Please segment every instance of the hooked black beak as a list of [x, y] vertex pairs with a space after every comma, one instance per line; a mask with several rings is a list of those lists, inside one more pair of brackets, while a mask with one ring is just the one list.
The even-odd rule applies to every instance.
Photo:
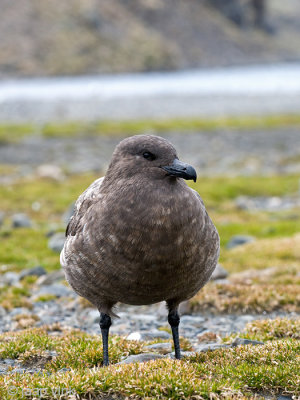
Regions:
[[177, 159], [174, 159], [173, 164], [169, 166], [162, 166], [161, 168], [167, 172], [169, 176], [179, 177], [183, 178], [187, 180], [192, 180], [196, 183], [197, 175], [195, 169], [190, 165], [182, 162]]

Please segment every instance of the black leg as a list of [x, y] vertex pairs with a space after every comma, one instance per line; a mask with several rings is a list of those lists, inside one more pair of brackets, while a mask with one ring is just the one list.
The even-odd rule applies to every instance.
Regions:
[[175, 352], [175, 357], [176, 359], [180, 359], [181, 358], [180, 347], [179, 338], [179, 334], [178, 329], [180, 321], [180, 318], [178, 314], [177, 309], [175, 310], [170, 310], [168, 316], [168, 321], [170, 325], [171, 326], [173, 339]]
[[108, 348], [108, 343], [109, 329], [112, 323], [111, 321], [111, 317], [108, 315], [104, 313], [100, 313], [100, 325], [102, 337], [103, 347], [103, 365], [108, 367], [109, 363]]

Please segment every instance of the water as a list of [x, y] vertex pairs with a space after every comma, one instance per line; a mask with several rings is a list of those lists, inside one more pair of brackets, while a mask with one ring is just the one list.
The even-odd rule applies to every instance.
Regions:
[[96, 76], [64, 77], [38, 78], [0, 81], [0, 101], [11, 101], [23, 99], [38, 100], [80, 99], [98, 96], [104, 99], [114, 98], [159, 96], [168, 95], [213, 95], [220, 94], [237, 95], [270, 94], [300, 94], [300, 64], [279, 64], [277, 65], [240, 67], [216, 69], [190, 70], [186, 71], [116, 75]]
[[222, 68], [168, 72], [70, 77], [37, 78], [0, 81], [0, 120], [63, 119], [130, 118], [147, 117], [195, 116], [205, 114], [229, 114], [268, 112], [300, 112], [300, 64], [278, 64], [270, 65]]

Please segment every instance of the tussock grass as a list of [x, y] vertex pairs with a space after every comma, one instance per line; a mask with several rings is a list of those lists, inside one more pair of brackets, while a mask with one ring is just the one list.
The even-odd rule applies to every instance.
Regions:
[[[99, 368], [102, 362], [102, 351], [99, 337], [84, 334], [75, 330], [55, 336], [47, 334], [47, 328], [32, 329], [14, 333], [8, 333], [0, 336], [0, 357], [10, 357], [18, 359], [27, 365], [42, 365], [50, 375], [44, 374], [0, 376], [0, 394], [4, 399], [10, 387], [17, 386], [15, 399], [22, 399], [22, 388], [45, 389], [43, 398], [50, 399], [54, 388], [67, 388], [77, 394], [79, 398], [87, 398], [94, 399], [106, 393], [119, 398], [172, 399], [230, 399], [254, 398], [255, 393], [299, 395], [299, 343], [295, 335], [299, 327], [299, 321], [285, 319], [271, 321], [256, 321], [249, 325], [245, 336], [268, 340], [264, 345], [254, 346], [241, 346], [196, 354], [181, 361], [166, 359], [162, 359], [141, 364], [114, 365], [123, 356], [140, 353], [146, 343], [130, 341], [117, 337], [112, 337], [109, 342], [112, 364], [106, 368]], [[46, 351], [56, 351], [58, 356], [51, 358]], [[71, 368], [66, 373], [59, 372], [61, 367]], [[67, 400], [67, 395], [60, 397]]]
[[260, 340], [264, 341], [271, 340], [286, 338], [300, 339], [300, 318], [293, 319], [283, 318], [277, 318], [273, 320], [266, 319], [264, 320], [257, 320], [250, 323], [246, 325], [245, 333], [240, 336], [255, 340]]
[[189, 302], [191, 311], [196, 312], [209, 312], [218, 314], [222, 313], [229, 314], [238, 314], [247, 313], [260, 314], [264, 312], [284, 311], [289, 312], [300, 312], [300, 300], [299, 285], [294, 284], [286, 285], [262, 284], [264, 285], [231, 284], [225, 285], [209, 283], [195, 296]]
[[285, 272], [296, 277], [297, 271], [299, 271], [300, 259], [300, 234], [297, 234], [291, 237], [264, 239], [258, 240], [254, 242], [243, 245], [230, 250], [225, 249], [223, 250], [221, 260], [228, 269], [233, 272], [244, 271], [250, 269], [262, 269], [270, 267], [277, 267], [277, 276], [284, 275]]
[[238, 313], [236, 314], [249, 313], [260, 314], [264, 312], [286, 311], [287, 312], [300, 312], [300, 300], [299, 285], [295, 284], [282, 285], [278, 284], [258, 284], [254, 285], [250, 284], [221, 284], [209, 283], [203, 288], [189, 302], [190, 308], [192, 312], [229, 313]]

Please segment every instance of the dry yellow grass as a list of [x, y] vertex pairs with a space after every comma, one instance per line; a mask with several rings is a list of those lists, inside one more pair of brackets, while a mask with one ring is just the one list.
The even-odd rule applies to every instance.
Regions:
[[282, 267], [283, 269], [287, 266], [295, 266], [300, 272], [300, 234], [297, 234], [291, 237], [279, 238], [273, 238], [261, 239], [254, 242], [237, 247], [231, 250], [223, 250], [221, 257], [222, 257], [222, 262], [227, 269], [232, 272], [237, 272], [249, 269], [264, 269], [270, 267]]
[[299, 285], [293, 284], [286, 285], [264, 284], [248, 285], [250, 284], [221, 284], [209, 283], [194, 297], [189, 302], [190, 310], [193, 312], [231, 313], [258, 313], [279, 311], [294, 312], [300, 312], [300, 294]]

